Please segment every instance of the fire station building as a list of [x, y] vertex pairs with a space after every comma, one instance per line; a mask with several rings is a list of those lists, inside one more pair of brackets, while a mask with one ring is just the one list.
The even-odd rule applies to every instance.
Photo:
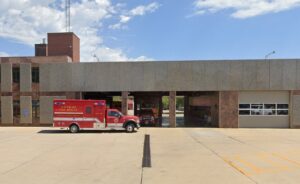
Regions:
[[161, 119], [163, 112], [162, 97], [168, 97], [169, 101], [168, 119], [171, 127], [176, 127], [176, 96], [184, 97], [184, 126], [191, 127], [207, 126], [229, 128], [300, 128], [300, 59], [260, 60], [195, 61], [162, 61], [140, 62], [79, 62], [79, 39], [74, 33], [48, 33], [48, 43], [39, 44], [35, 45], [36, 57], [0, 57], [1, 69], [1, 126], [47, 126], [52, 124], [52, 105], [53, 99], [104, 99], [111, 103], [116, 95], [121, 99], [120, 107], [123, 113], [128, 113], [128, 99], [134, 99], [134, 114], [138, 114], [141, 109], [147, 107], [157, 109], [157, 116]]

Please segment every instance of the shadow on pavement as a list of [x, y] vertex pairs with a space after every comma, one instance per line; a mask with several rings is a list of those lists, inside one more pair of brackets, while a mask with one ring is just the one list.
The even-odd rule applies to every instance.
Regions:
[[[75, 134], [88, 133], [102, 133], [100, 134], [106, 133], [104, 134], [109, 133], [116, 133], [120, 134], [121, 133], [126, 133], [127, 135], [127, 132], [122, 130], [84, 130], [86, 131], [81, 131], [77, 133], [73, 133]], [[73, 134], [71, 133], [67, 130], [42, 130], [36, 133], [43, 134]], [[134, 133], [136, 133], [135, 131]]]

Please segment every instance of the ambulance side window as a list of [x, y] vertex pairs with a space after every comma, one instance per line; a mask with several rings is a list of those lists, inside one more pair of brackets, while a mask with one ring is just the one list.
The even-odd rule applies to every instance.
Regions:
[[85, 113], [87, 114], [91, 114], [92, 112], [92, 107], [89, 106], [85, 108]]
[[113, 111], [109, 111], [108, 114], [108, 116], [119, 117], [119, 114], [117, 112]]

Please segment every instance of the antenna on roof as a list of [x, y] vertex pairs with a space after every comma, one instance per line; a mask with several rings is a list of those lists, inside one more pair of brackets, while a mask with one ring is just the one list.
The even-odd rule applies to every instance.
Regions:
[[66, 32], [70, 32], [70, 0], [65, 0], [65, 12], [66, 26]]

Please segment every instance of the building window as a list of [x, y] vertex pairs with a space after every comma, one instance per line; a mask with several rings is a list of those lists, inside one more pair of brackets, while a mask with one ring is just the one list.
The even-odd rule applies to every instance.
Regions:
[[39, 100], [32, 100], [32, 117], [35, 118], [39, 118], [40, 116], [40, 105]]
[[20, 101], [18, 100], [14, 100], [13, 103], [13, 115], [15, 118], [19, 118], [20, 116]]
[[287, 104], [268, 104], [257, 103], [253, 104], [239, 104], [239, 115], [244, 116], [275, 116], [288, 115], [289, 113], [289, 105]]
[[277, 115], [288, 115], [289, 108], [288, 104], [277, 104]]
[[13, 72], [12, 70], [13, 74], [12, 72], [13, 78], [13, 83], [20, 83], [20, 68], [18, 67], [13, 67]]
[[32, 82], [35, 83], [39, 83], [39, 68], [37, 67], [33, 67], [32, 70]]

